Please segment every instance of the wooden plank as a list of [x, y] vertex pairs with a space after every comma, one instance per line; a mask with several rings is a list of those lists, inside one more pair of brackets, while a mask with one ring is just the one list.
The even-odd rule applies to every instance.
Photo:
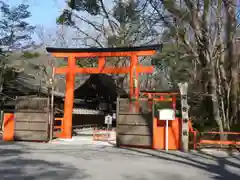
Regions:
[[31, 97], [33, 98], [27, 97], [18, 97], [15, 108], [16, 110], [16, 112], [29, 112], [27, 111], [34, 112], [47, 112], [49, 111], [48, 104], [48, 98], [39, 98]]
[[120, 135], [124, 135], [122, 134], [127, 135], [152, 135], [153, 131], [152, 133], [152, 126], [143, 126], [127, 125], [119, 125], [117, 129], [117, 133]]
[[132, 114], [147, 113], [151, 112], [149, 110], [149, 102], [147, 98], [142, 98], [135, 101], [131, 101], [128, 99], [120, 99], [119, 102], [119, 107], [118, 105], [119, 110], [119, 114]]
[[35, 130], [39, 131], [37, 130], [41, 130], [46, 131], [48, 128], [48, 123], [46, 122], [22, 122], [16, 121], [15, 124], [15, 128], [16, 132], [18, 130], [29, 130], [29, 129], [33, 131]]
[[[119, 107], [128, 107], [130, 101], [127, 99], [118, 99], [117, 104], [117, 146], [139, 146], [152, 147], [152, 122], [153, 124], [152, 116], [152, 112], [141, 113], [131, 112], [131, 109], [129, 113], [130, 114], [121, 114], [127, 112], [122, 112], [122, 109]], [[135, 102], [132, 102], [132, 107], [134, 106]], [[139, 100], [140, 105], [141, 104], [141, 100]], [[147, 102], [148, 101], [143, 101], [143, 103]], [[147, 105], [147, 109], [149, 109]]]
[[23, 130], [25, 131], [15, 131], [15, 138], [16, 140], [31, 141], [48, 141], [48, 132], [46, 131], [29, 131]]
[[16, 140], [33, 141], [48, 141], [48, 130], [49, 132], [48, 123], [48, 113], [27, 113], [17, 112], [15, 115], [15, 125], [14, 136]]
[[131, 135], [118, 135], [117, 138], [117, 144], [120, 146], [125, 146], [123, 145], [130, 146], [148, 146], [148, 147], [152, 146], [152, 136], [147, 136]]
[[152, 126], [152, 122], [153, 122], [152, 118], [152, 114], [150, 112], [149, 114], [135, 115], [122, 115], [118, 114], [118, 118], [117, 121], [118, 125], [143, 125]]
[[48, 122], [48, 113], [28, 113], [20, 112], [16, 112], [15, 115], [15, 119], [16, 123], [17, 121], [34, 122], [34, 121], [41, 122]]
[[151, 112], [151, 109], [149, 109], [149, 103], [144, 103], [138, 104], [134, 102], [130, 105], [130, 104], [119, 105], [119, 114], [124, 114], [122, 115], [127, 114], [147, 114]]

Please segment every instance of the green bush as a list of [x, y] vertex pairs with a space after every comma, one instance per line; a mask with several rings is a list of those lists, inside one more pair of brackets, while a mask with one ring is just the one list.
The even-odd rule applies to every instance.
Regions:
[[23, 58], [30, 59], [39, 57], [40, 55], [38, 52], [34, 52], [32, 53], [28, 51], [25, 51], [22, 56]]

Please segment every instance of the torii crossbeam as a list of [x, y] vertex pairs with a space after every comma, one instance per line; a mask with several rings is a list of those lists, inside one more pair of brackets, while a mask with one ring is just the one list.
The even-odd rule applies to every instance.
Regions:
[[[139, 82], [135, 88], [134, 83], [134, 78], [138, 82], [139, 73], [153, 73], [153, 66], [146, 67], [138, 64], [138, 56], [150, 56], [156, 54], [156, 52], [162, 48], [161, 44], [156, 45], [145, 46], [133, 47], [129, 47], [107, 48], [59, 48], [47, 47], [46, 50], [54, 56], [60, 58], [68, 58], [68, 66], [56, 68], [54, 73], [59, 74], [66, 74], [66, 89], [64, 107], [63, 133], [62, 138], [72, 138], [72, 116], [74, 97], [74, 91], [75, 75], [76, 73], [93, 74], [105, 73], [106, 74], [125, 74], [129, 73], [130, 77], [130, 98], [135, 98], [136, 100], [139, 96]], [[109, 67], [105, 67], [105, 57], [130, 57], [130, 66], [128, 67], [117, 68]], [[86, 58], [88, 57], [98, 57], [98, 67], [94, 68], [84, 68], [76, 66], [76, 58]]]

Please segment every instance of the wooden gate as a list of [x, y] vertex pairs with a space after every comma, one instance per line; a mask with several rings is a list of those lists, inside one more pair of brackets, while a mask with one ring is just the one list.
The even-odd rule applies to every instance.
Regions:
[[49, 102], [48, 98], [24, 97], [20, 97], [22, 98], [18, 98], [15, 109], [16, 109], [15, 114], [15, 121], [14, 136], [15, 140], [30, 141], [48, 141], [49, 139], [49, 116], [50, 111], [49, 108]]
[[129, 99], [118, 99], [117, 104], [117, 138], [116, 140], [117, 146], [127, 146], [152, 147], [153, 135], [153, 125], [152, 112], [150, 108], [149, 110], [149, 104], [147, 100], [148, 99], [139, 99], [136, 103], [136, 101], [132, 102], [131, 103]]

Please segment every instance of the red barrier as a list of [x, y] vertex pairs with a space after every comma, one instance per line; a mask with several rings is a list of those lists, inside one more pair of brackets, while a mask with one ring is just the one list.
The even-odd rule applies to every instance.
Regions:
[[[199, 139], [199, 141], [197, 141], [197, 134], [200, 133], [200, 132], [199, 132], [192, 127], [192, 124], [190, 120], [189, 123], [189, 132], [192, 133], [193, 133], [194, 141], [193, 139], [194, 149], [197, 149], [197, 145], [202, 145], [206, 144], [211, 145], [240, 145], [240, 141], [236, 141], [222, 140], [211, 140], [203, 139]], [[201, 132], [203, 134], [219, 134], [236, 135], [240, 135], [240, 132]]]
[[116, 133], [114, 139], [112, 136], [111, 138], [111, 133], [113, 133], [116, 131], [114, 130], [108, 130], [98, 129], [94, 129], [93, 132], [93, 141], [115, 141], [116, 139]]
[[58, 131], [60, 132], [57, 132], [55, 136], [58, 138], [63, 138], [64, 136], [64, 129], [62, 128], [64, 128], [63, 124], [63, 120], [65, 119], [62, 118], [56, 118], [53, 120], [58, 121], [62, 122], [61, 123], [61, 125], [54, 125], [54, 131], [60, 130]]

